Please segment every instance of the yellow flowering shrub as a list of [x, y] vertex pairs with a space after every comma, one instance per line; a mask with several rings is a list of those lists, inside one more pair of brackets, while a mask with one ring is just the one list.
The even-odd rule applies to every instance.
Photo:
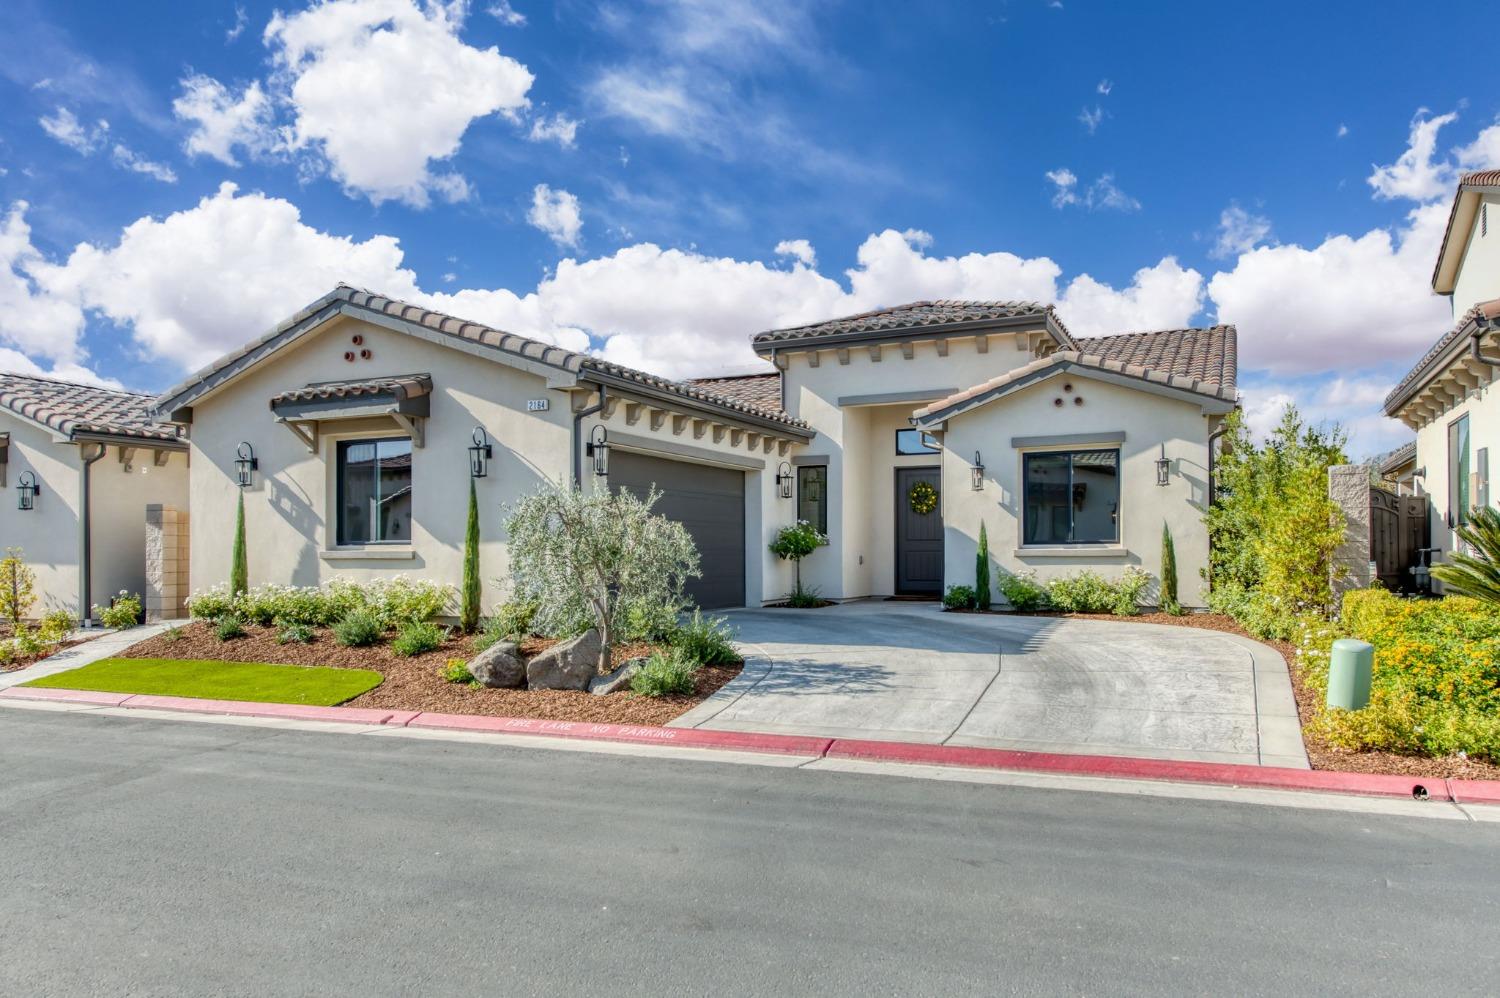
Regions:
[[1338, 637], [1352, 637], [1369, 642], [1375, 649], [1370, 706], [1358, 711], [1323, 710], [1310, 727], [1333, 744], [1352, 749], [1362, 748], [1434, 756], [1461, 753], [1500, 762], [1500, 608], [1465, 597], [1424, 600], [1404, 598], [1380, 589], [1347, 593], [1337, 625], [1305, 620], [1298, 629], [1298, 657], [1306, 683], [1326, 695], [1330, 646]]

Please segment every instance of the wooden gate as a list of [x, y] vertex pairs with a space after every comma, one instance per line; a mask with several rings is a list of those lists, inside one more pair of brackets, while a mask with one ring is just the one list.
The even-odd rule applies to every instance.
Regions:
[[1370, 489], [1370, 552], [1380, 583], [1390, 590], [1409, 593], [1429, 591], [1425, 579], [1419, 580], [1410, 569], [1424, 562], [1421, 550], [1430, 547], [1430, 525], [1427, 496], [1400, 496], [1382, 489]]

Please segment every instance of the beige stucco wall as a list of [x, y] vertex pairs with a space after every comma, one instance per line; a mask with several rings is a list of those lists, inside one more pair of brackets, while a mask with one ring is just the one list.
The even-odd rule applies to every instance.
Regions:
[[[993, 568], [1015, 573], [1034, 570], [1043, 581], [1089, 568], [1113, 578], [1134, 564], [1159, 579], [1162, 523], [1167, 521], [1173, 533], [1177, 557], [1179, 598], [1186, 607], [1204, 605], [1202, 571], [1208, 563], [1208, 537], [1201, 518], [1207, 491], [1207, 420], [1197, 405], [1088, 378], [1075, 371], [1049, 378], [949, 421], [944, 434], [941, 504], [944, 518], [946, 584], [972, 584], [980, 523], [986, 523]], [[1120, 545], [1030, 549], [1022, 545], [1022, 452], [1011, 449], [1011, 438], [1064, 435], [1095, 435], [1101, 447], [1119, 447], [1121, 454]], [[1155, 465], [1164, 443], [1172, 467], [1168, 487], [1157, 486]], [[985, 478], [983, 491], [972, 490], [970, 469], [975, 450], [984, 458]], [[1086, 402], [1082, 407], [1053, 405], [1066, 380]], [[1088, 443], [1028, 447], [1035, 451], [1087, 449]], [[1106, 443], [1105, 434], [1124, 431], [1124, 443]], [[1157, 589], [1153, 583], [1149, 599], [1155, 603]]]
[[[317, 585], [337, 577], [365, 580], [398, 574], [416, 575], [457, 585], [461, 578], [469, 478], [467, 449], [475, 426], [484, 425], [495, 451], [487, 477], [478, 481], [484, 606], [490, 608], [503, 596], [495, 582], [507, 573], [502, 525], [504, 505], [550, 481], [567, 480], [571, 416], [566, 393], [547, 389], [541, 376], [356, 320], [341, 317], [196, 402], [192, 429], [191, 526], [192, 585], [197, 590], [228, 579], [236, 496], [233, 465], [239, 441], [252, 443], [261, 466], [244, 494], [250, 583]], [[423, 447], [414, 449], [411, 544], [338, 547], [330, 511], [334, 506], [336, 442], [357, 437], [405, 435], [389, 420], [324, 422], [316, 455], [273, 419], [268, 400], [278, 392], [313, 382], [430, 373], [435, 384]], [[342, 357], [355, 333], [361, 334], [372, 358], [349, 363]], [[526, 401], [550, 398], [549, 412], [527, 413]]]
[[[899, 344], [881, 346], [878, 361], [867, 345], [847, 348], [847, 363], [841, 363], [837, 349], [820, 350], [814, 367], [808, 351], [783, 353], [786, 404], [790, 414], [808, 421], [818, 434], [802, 453], [827, 458], [830, 545], [803, 562], [804, 583], [817, 586], [825, 597], [843, 599], [888, 595], [895, 591], [894, 469], [898, 464], [931, 465], [938, 461], [924, 456], [896, 458], [894, 433], [922, 403], [1003, 374], [1034, 359], [1029, 346], [1042, 329], [983, 335], [986, 352], [980, 352], [977, 336], [948, 338], [944, 355], [934, 342], [913, 343], [909, 359]], [[841, 404], [841, 399], [904, 392], [922, 400], [880, 404]]]
[[[78, 615], [78, 596], [80, 448], [31, 423], [7, 414], [0, 414], [0, 427], [12, 434], [4, 493], [0, 497], [0, 548], [19, 547], [36, 575], [38, 602], [31, 613], [60, 608]], [[91, 604], [107, 605], [110, 597], [122, 590], [145, 593], [145, 506], [158, 502], [184, 508], [188, 500], [187, 454], [173, 453], [165, 467], [155, 467], [149, 450], [138, 449], [127, 473], [118, 448], [112, 445], [91, 470], [92, 550]], [[18, 510], [16, 485], [23, 471], [33, 471], [42, 490], [32, 511]]]
[[[1490, 505], [1497, 505], [1494, 477], [1500, 457], [1500, 388], [1493, 382], [1486, 386], [1471, 390], [1466, 399], [1417, 430], [1417, 466], [1425, 470], [1425, 476], [1419, 480], [1423, 491], [1430, 499], [1431, 544], [1446, 553], [1452, 552], [1457, 542], [1456, 534], [1448, 527], [1447, 516], [1450, 508], [1451, 492], [1449, 480], [1448, 433], [1451, 425], [1466, 414], [1470, 419], [1470, 471], [1475, 474], [1479, 471], [1478, 451], [1487, 447], [1491, 466]], [[1474, 492], [1472, 499], [1476, 502], [1480, 496]]]
[[1477, 303], [1500, 297], [1500, 194], [1488, 193], [1481, 196], [1481, 206], [1488, 205], [1489, 217], [1488, 234], [1481, 235], [1481, 211], [1476, 211], [1472, 222], [1467, 245], [1456, 276], [1452, 301], [1455, 321]]

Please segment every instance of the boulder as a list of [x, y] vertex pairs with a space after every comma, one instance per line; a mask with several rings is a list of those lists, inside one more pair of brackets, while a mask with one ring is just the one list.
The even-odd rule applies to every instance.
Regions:
[[484, 686], [492, 688], [514, 688], [524, 685], [527, 673], [526, 666], [520, 657], [518, 645], [514, 642], [500, 641], [487, 648], [467, 664], [473, 678]]
[[601, 645], [601, 640], [597, 630], [592, 628], [580, 636], [553, 646], [530, 660], [526, 666], [527, 685], [534, 689], [560, 689], [585, 690], [596, 675]]
[[635, 658], [628, 661], [606, 675], [596, 676], [589, 681], [588, 690], [595, 695], [608, 695], [628, 688], [632, 679], [640, 670], [646, 662], [646, 658]]

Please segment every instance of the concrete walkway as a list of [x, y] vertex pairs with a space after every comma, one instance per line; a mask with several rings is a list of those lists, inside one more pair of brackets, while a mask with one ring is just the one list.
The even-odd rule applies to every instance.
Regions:
[[[82, 643], [65, 649], [22, 670], [0, 674], [0, 690], [32, 680], [77, 668], [115, 655], [126, 648], [166, 630], [173, 622], [157, 622], [122, 630], [95, 629], [88, 631], [76, 631], [69, 635], [71, 639], [97, 634]], [[179, 625], [186, 622], [176, 621]]]
[[1286, 664], [1272, 648], [1234, 635], [1201, 629], [1139, 623], [996, 615], [946, 614], [935, 604], [868, 601], [815, 610], [746, 610], [729, 613], [748, 659], [743, 676], [675, 723], [679, 726], [1126, 756], [1308, 768]]

